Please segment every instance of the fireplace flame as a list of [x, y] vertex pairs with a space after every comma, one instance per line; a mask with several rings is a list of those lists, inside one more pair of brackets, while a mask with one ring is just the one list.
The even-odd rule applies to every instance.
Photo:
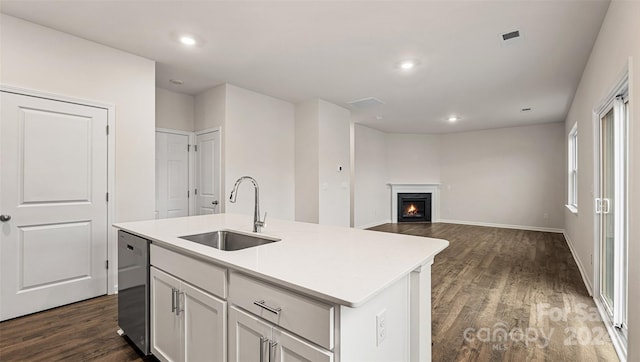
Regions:
[[418, 213], [418, 209], [412, 204], [410, 204], [406, 211], [406, 214], [410, 216], [414, 216]]

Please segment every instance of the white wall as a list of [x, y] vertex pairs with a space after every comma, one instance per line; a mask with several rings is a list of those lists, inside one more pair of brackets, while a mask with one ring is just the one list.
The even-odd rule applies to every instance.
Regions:
[[319, 172], [319, 139], [318, 135], [319, 129], [318, 119], [319, 107], [317, 100], [309, 100], [295, 105], [295, 220], [304, 222], [315, 223], [319, 223]]
[[564, 177], [564, 125], [560, 123], [441, 135], [441, 214], [442, 222], [453, 221], [530, 227], [544, 229], [563, 229]]
[[[320, 187], [319, 192], [319, 224], [350, 227], [350, 121], [351, 115], [350, 111], [344, 108], [322, 100], [318, 100], [319, 146], [319, 163], [318, 161]], [[338, 171], [339, 166], [342, 170]]]
[[[295, 173], [294, 168], [294, 104], [228, 84], [226, 84], [226, 118], [223, 128], [224, 140], [223, 144], [225, 161], [223, 177], [225, 181], [224, 195], [228, 195], [236, 180], [240, 177], [246, 175], [254, 177], [260, 185], [262, 214], [267, 211], [271, 217], [289, 220], [294, 220]], [[236, 204], [230, 204], [225, 196], [226, 212], [253, 215], [253, 188], [244, 183], [240, 188]]]
[[363, 228], [390, 222], [391, 214], [390, 190], [388, 186], [387, 155], [387, 134], [382, 132], [356, 123], [353, 127], [354, 152], [353, 187], [353, 226], [357, 228]]
[[156, 127], [161, 128], [185, 131], [190, 132], [194, 131], [195, 124], [194, 121], [194, 97], [190, 95], [174, 92], [161, 88], [156, 88]]
[[440, 179], [440, 153], [439, 140], [441, 136], [437, 135], [411, 134], [387, 134], [386, 157], [387, 157], [388, 177], [387, 182], [394, 183], [438, 183]]
[[205, 91], [199, 94], [194, 97], [194, 130], [199, 131], [212, 128], [223, 127], [226, 117], [226, 97], [227, 85], [223, 84]]
[[115, 221], [128, 221], [154, 218], [155, 207], [155, 131], [155, 62], [143, 58], [9, 16], [0, 13], [0, 43], [2, 47], [0, 54], [0, 82], [3, 84], [111, 104], [115, 106], [115, 216]]
[[640, 275], [640, 263], [635, 262], [635, 256], [640, 254], [640, 211], [640, 127], [637, 123], [640, 118], [639, 108], [640, 100], [640, 77], [636, 74], [640, 68], [640, 43], [637, 38], [640, 33], [640, 3], [628, 1], [612, 1], [584, 72], [577, 92], [570, 109], [565, 125], [565, 138], [574, 123], [578, 122], [579, 141], [578, 148], [578, 215], [573, 214], [565, 209], [564, 214], [566, 233], [570, 240], [589, 281], [593, 284], [594, 272], [590, 257], [594, 252], [594, 209], [593, 196], [594, 174], [594, 135], [593, 110], [619, 79], [623, 70], [629, 65], [630, 105], [630, 123], [629, 132], [630, 138], [629, 183], [629, 218], [630, 222], [628, 251], [629, 255], [629, 323], [628, 361], [640, 361], [640, 311], [633, 307], [640, 304], [640, 284], [635, 282], [635, 277]]

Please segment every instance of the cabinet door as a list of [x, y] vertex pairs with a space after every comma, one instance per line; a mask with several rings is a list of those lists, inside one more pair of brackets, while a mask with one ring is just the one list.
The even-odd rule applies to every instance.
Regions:
[[181, 361], [181, 325], [180, 316], [175, 313], [176, 301], [173, 296], [180, 288], [180, 281], [173, 277], [151, 266], [150, 278], [151, 282], [151, 351], [160, 361], [173, 362]]
[[213, 361], [226, 362], [226, 302], [223, 301], [188, 284], [183, 282], [181, 286], [182, 296], [180, 305], [184, 331], [184, 361]]
[[258, 319], [233, 307], [229, 307], [229, 326], [228, 330], [229, 346], [229, 362], [264, 362], [268, 361], [267, 353], [268, 349], [268, 340], [271, 336], [271, 327]]
[[291, 362], [295, 361], [304, 362], [333, 362], [333, 353], [320, 348], [313, 345], [286, 332], [282, 331], [277, 328], [274, 328], [272, 334], [272, 339], [276, 344], [271, 352], [273, 357], [268, 360], [270, 361], [281, 362]]

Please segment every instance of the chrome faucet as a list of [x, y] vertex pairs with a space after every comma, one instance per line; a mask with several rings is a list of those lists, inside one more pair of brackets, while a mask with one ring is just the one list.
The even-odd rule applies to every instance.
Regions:
[[236, 200], [237, 192], [239, 186], [244, 179], [248, 180], [252, 182], [255, 189], [254, 217], [253, 232], [260, 232], [262, 228], [265, 224], [267, 214], [265, 211], [265, 216], [263, 220], [260, 220], [259, 199], [259, 187], [257, 181], [253, 178], [248, 176], [244, 176], [239, 178], [236, 182], [230, 195], [230, 202], [235, 204]]

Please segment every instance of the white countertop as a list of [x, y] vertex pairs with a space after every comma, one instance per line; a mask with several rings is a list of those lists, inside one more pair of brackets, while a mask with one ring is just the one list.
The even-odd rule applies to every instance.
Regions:
[[206, 259], [216, 263], [329, 302], [356, 308], [421, 265], [429, 262], [449, 244], [447, 240], [380, 232], [270, 219], [260, 234], [282, 239], [275, 243], [234, 251], [223, 251], [179, 238], [183, 236], [225, 229], [252, 232], [252, 217], [232, 214], [207, 215], [114, 224], [115, 227], [150, 239], [152, 243]]

